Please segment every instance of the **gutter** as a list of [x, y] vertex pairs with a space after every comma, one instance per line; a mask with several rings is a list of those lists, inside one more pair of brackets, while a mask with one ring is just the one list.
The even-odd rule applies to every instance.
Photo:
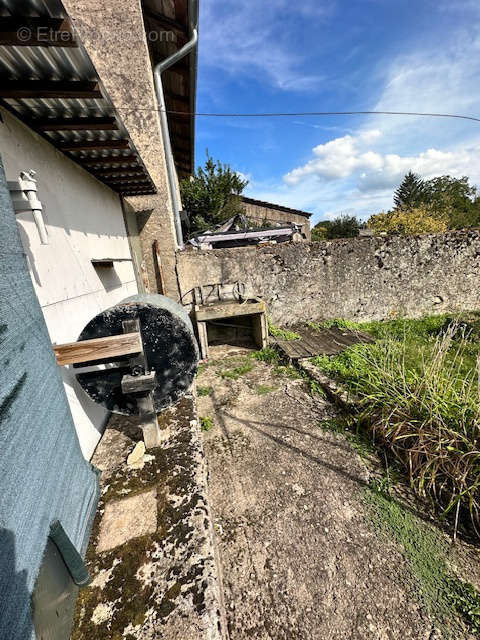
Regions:
[[[154, 78], [156, 94], [159, 107], [160, 119], [165, 151], [167, 172], [170, 192], [172, 201], [176, 234], [177, 246], [180, 250], [184, 248], [184, 243], [180, 215], [181, 205], [177, 191], [177, 177], [171, 144], [162, 77], [162, 74], [168, 69], [191, 52], [196, 51], [198, 40], [198, 0], [189, 0], [188, 5], [188, 13], [190, 36], [190, 40], [180, 49], [169, 57], [154, 66]], [[193, 74], [196, 76], [195, 69]]]

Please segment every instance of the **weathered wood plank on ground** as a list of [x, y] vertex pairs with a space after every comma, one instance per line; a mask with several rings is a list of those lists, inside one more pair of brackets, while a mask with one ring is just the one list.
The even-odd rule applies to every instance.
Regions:
[[311, 357], [318, 355], [334, 355], [344, 350], [353, 344], [374, 342], [372, 336], [355, 331], [333, 327], [334, 328], [317, 331], [307, 328], [296, 329], [296, 332], [302, 337], [298, 340], [288, 340], [276, 339], [275, 342], [284, 353], [290, 358], [294, 360]]

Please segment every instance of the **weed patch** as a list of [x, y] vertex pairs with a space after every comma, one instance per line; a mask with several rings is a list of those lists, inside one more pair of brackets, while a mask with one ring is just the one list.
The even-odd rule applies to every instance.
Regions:
[[268, 327], [269, 335], [286, 341], [299, 340], [301, 339], [301, 336], [297, 333], [288, 330], [284, 330], [275, 326], [271, 322], [268, 318]]
[[266, 395], [273, 392], [277, 390], [277, 388], [269, 385], [261, 384], [256, 386], [255, 391], [257, 395], [261, 396]]
[[245, 363], [245, 364], [229, 369], [220, 372], [220, 376], [225, 379], [239, 380], [239, 378], [253, 370], [254, 366], [252, 363]]
[[214, 424], [212, 418], [208, 416], [204, 416], [206, 417], [200, 417], [200, 422], [201, 430], [204, 432], [208, 432], [213, 429]]
[[197, 387], [197, 395], [200, 397], [204, 397], [209, 396], [211, 395], [213, 391], [212, 387], [206, 387], [201, 386]]
[[412, 486], [422, 496], [428, 496], [440, 506], [445, 517], [452, 517], [456, 522], [469, 519], [478, 534], [480, 519], [480, 393], [477, 368], [478, 344], [472, 337], [480, 326], [479, 315], [472, 315], [468, 322], [453, 321], [447, 316], [437, 316], [420, 320], [401, 320], [361, 325], [362, 330], [376, 335], [378, 341], [373, 344], [356, 344], [335, 357], [319, 356], [312, 360], [321, 370], [338, 380], [361, 401], [359, 408], [361, 419], [369, 425], [375, 441], [389, 450], [409, 475]]
[[198, 365], [197, 374], [197, 376], [201, 376], [208, 368], [208, 363], [202, 363]]
[[251, 357], [257, 360], [270, 364], [276, 364], [280, 362], [281, 358], [279, 352], [275, 349], [271, 347], [265, 347], [264, 349], [255, 352], [251, 354]]
[[319, 423], [319, 427], [325, 431], [337, 434], [342, 434], [351, 445], [354, 450], [363, 458], [367, 459], [376, 453], [375, 443], [372, 440], [371, 435], [364, 431], [360, 423], [352, 416], [345, 415], [340, 417], [322, 421]]

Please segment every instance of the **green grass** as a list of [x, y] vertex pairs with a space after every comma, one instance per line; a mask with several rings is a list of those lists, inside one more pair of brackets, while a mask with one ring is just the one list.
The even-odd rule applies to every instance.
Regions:
[[236, 380], [250, 372], [254, 369], [254, 365], [250, 362], [228, 369], [221, 371], [219, 375], [223, 378], [226, 379]]
[[310, 322], [306, 324], [313, 330], [320, 331], [325, 329], [334, 328], [346, 329], [355, 330], [359, 330], [360, 324], [355, 322], [344, 319], [339, 318], [318, 323], [316, 322]]
[[213, 391], [212, 387], [204, 386], [198, 386], [197, 389], [197, 395], [200, 397], [204, 397], [209, 396], [211, 395]]
[[268, 319], [268, 327], [269, 335], [284, 340], [289, 341], [296, 340], [300, 340], [301, 336], [299, 334], [292, 331], [282, 329], [275, 326], [271, 323], [270, 319]]
[[198, 365], [197, 374], [197, 376], [201, 376], [204, 372], [205, 373], [208, 368], [208, 363], [202, 363]]
[[366, 432], [355, 416], [345, 415], [339, 417], [321, 421], [318, 425], [322, 430], [337, 434], [341, 434], [346, 438], [357, 453], [363, 458], [367, 459], [376, 454], [376, 450], [375, 445], [370, 434]]
[[264, 384], [260, 384], [255, 387], [255, 390], [256, 394], [261, 396], [266, 395], [273, 392], [277, 390], [277, 388], [276, 387]]
[[200, 426], [202, 431], [204, 432], [208, 432], [213, 429], [214, 425], [212, 418], [208, 416], [204, 416], [206, 417], [200, 417]]
[[379, 533], [398, 544], [408, 564], [409, 571], [429, 612], [438, 622], [446, 636], [454, 638], [453, 631], [449, 626], [453, 614], [461, 618], [475, 634], [480, 634], [480, 595], [472, 585], [457, 578], [449, 571], [446, 561], [447, 545], [445, 538], [437, 530], [421, 521], [397, 501], [389, 495], [389, 482], [385, 477], [384, 481], [373, 482], [365, 491], [364, 498], [373, 525]]
[[271, 347], [267, 347], [261, 350], [251, 353], [251, 357], [257, 360], [270, 364], [276, 364], [280, 362], [281, 358], [279, 352], [275, 349]]
[[335, 357], [318, 356], [312, 361], [324, 372], [338, 380], [360, 400], [361, 419], [368, 424], [376, 442], [388, 450], [403, 466], [415, 490], [422, 496], [427, 496], [441, 507], [444, 516], [465, 522], [469, 520], [478, 533], [480, 526], [480, 391], [478, 383], [477, 358], [479, 354], [480, 314], [463, 314], [459, 319], [444, 315], [415, 320], [399, 320], [356, 325], [360, 329], [376, 337], [376, 343], [355, 345]]

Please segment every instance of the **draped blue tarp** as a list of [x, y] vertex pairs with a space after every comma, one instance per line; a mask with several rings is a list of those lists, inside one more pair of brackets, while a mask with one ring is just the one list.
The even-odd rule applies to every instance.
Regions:
[[[84, 556], [98, 499], [98, 474], [83, 457], [42, 313], [32, 285], [0, 158], [0, 500], [0, 640], [25, 640], [35, 638], [30, 607], [31, 596], [45, 549], [51, 521], [59, 520], [78, 551]], [[48, 245], [41, 250], [52, 251]], [[59, 264], [59, 270], [69, 266]]]

